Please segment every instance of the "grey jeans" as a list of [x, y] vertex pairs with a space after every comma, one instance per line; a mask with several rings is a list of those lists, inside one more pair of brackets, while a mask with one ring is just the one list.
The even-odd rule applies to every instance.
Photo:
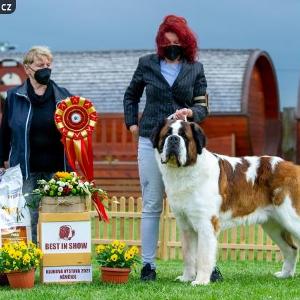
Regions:
[[47, 181], [51, 179], [53, 175], [53, 173], [43, 172], [32, 172], [34, 173], [30, 173], [30, 175], [28, 179], [23, 181], [23, 193], [25, 196], [26, 201], [29, 207], [31, 219], [31, 221], [32, 241], [37, 244], [37, 234], [38, 214], [39, 208], [40, 196], [34, 195], [31, 194], [33, 190], [37, 188], [37, 180], [41, 180], [42, 179], [47, 180]]
[[155, 263], [156, 251], [159, 233], [159, 221], [163, 206], [164, 186], [162, 179], [162, 177], [155, 159], [153, 146], [149, 138], [140, 137], [138, 145], [138, 163], [140, 180], [142, 192], [143, 205], [141, 225], [142, 256], [143, 265], [150, 263], [151, 267], [155, 270]]

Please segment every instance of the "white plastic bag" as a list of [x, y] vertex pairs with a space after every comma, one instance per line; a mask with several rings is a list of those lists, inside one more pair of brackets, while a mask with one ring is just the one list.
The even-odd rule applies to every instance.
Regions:
[[22, 192], [23, 181], [22, 176], [21, 170], [19, 165], [8, 169], [4, 173], [0, 178], [0, 246], [7, 242], [21, 241], [22, 240], [26, 242], [31, 240], [31, 224], [29, 208], [26, 206], [26, 202]]

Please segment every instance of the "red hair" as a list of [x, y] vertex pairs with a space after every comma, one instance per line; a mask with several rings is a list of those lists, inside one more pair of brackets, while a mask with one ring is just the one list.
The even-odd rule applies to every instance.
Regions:
[[189, 62], [195, 62], [197, 55], [197, 49], [198, 49], [196, 36], [188, 26], [185, 18], [173, 15], [167, 15], [164, 19], [159, 28], [156, 37], [157, 53], [160, 58], [164, 58], [164, 51], [163, 46], [169, 43], [168, 42], [165, 37], [165, 32], [171, 32], [177, 35], [183, 49], [183, 55], [185, 59]]

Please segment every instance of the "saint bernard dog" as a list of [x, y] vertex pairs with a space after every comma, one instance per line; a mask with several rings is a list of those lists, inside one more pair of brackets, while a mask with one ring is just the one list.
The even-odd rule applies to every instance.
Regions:
[[284, 259], [282, 270], [274, 274], [277, 278], [285, 278], [294, 276], [297, 258], [297, 246], [300, 241], [300, 167], [275, 156], [261, 156], [231, 157], [212, 153], [206, 149], [206, 138], [201, 128], [195, 123], [178, 120], [165, 120], [153, 133], [151, 137], [156, 157], [163, 179], [168, 200], [181, 232], [184, 266], [183, 274], [176, 279], [183, 282], [192, 281], [192, 285], [207, 285], [210, 281], [210, 276], [216, 263], [218, 233], [222, 230], [239, 224], [261, 224], [263, 228], [281, 250]]

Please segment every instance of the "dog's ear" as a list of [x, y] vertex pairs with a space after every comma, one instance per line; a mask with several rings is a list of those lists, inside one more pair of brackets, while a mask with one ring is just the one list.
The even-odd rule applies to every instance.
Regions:
[[198, 154], [200, 154], [202, 153], [202, 149], [206, 146], [206, 139], [205, 135], [203, 131], [199, 125], [193, 122], [191, 123], [190, 123], [194, 139], [196, 143], [197, 151]]
[[161, 120], [156, 127], [155, 126], [151, 134], [150, 139], [153, 145], [153, 148], [158, 148], [159, 138], [160, 132], [162, 128], [163, 128], [166, 123], [167, 120], [165, 119], [163, 120]]

